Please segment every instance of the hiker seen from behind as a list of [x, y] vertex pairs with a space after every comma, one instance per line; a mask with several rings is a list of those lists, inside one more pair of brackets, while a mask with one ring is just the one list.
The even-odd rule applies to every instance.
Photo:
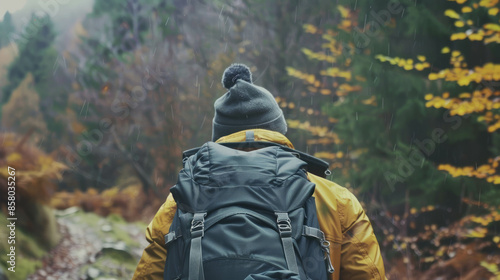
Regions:
[[264, 88], [253, 84], [250, 69], [242, 64], [233, 64], [226, 69], [221, 81], [228, 91], [214, 102], [215, 113], [212, 125], [212, 140], [199, 147], [183, 153], [183, 167], [178, 176], [178, 181], [146, 230], [146, 237], [149, 242], [136, 269], [133, 279], [190, 279], [229, 279], [254, 280], [288, 279], [292, 280], [321, 279], [385, 279], [383, 260], [370, 221], [356, 197], [345, 188], [325, 179], [328, 166], [326, 162], [296, 150], [286, 136], [287, 126], [283, 113], [271, 93]]

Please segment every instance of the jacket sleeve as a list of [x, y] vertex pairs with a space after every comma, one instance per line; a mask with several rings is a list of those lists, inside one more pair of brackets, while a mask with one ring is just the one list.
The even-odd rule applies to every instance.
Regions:
[[383, 261], [378, 242], [374, 234], [370, 221], [356, 197], [346, 189], [344, 193], [345, 203], [343, 209], [339, 209], [342, 229], [341, 260], [340, 279], [349, 279], [353, 280], [370, 279], [386, 279]]
[[166, 258], [166, 250], [163, 245], [164, 243], [164, 237], [168, 232], [176, 210], [176, 205], [171, 193], [167, 198], [165, 202], [160, 208], [149, 225], [146, 230], [146, 238], [149, 244], [144, 250], [141, 258], [132, 279], [135, 280], [155, 280], [163, 279], [163, 275]]

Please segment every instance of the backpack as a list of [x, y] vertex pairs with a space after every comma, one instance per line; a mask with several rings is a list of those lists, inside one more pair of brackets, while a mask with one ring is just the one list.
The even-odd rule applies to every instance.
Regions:
[[[329, 257], [329, 244], [319, 227], [313, 194], [315, 185], [308, 180], [306, 171], [307, 163], [296, 156], [292, 149], [266, 142], [266, 147], [250, 151], [243, 151], [212, 142], [208, 142], [198, 149], [189, 151], [183, 162], [183, 168], [179, 174], [177, 184], [170, 190], [177, 204], [177, 209], [168, 234], [164, 236], [167, 253], [164, 275], [165, 280], [180, 279], [198, 280], [209, 279], [230, 279], [253, 280], [288, 279], [292, 280], [309, 279], [327, 279], [327, 265], [329, 274], [334, 272]], [[239, 148], [245, 148], [248, 144], [238, 142]], [[255, 148], [257, 142], [249, 144]]]

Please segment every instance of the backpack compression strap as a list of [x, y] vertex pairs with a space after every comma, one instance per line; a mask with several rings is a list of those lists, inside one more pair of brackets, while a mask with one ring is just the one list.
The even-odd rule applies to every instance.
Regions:
[[299, 276], [299, 271], [294, 249], [292, 235], [292, 231], [291, 222], [287, 213], [285, 212], [274, 212], [277, 217], [277, 223], [282, 243], [286, 261], [287, 263], [288, 269], [294, 272]]
[[194, 214], [190, 231], [191, 231], [191, 241], [189, 261], [189, 280], [204, 280], [204, 275], [202, 259], [202, 247], [201, 240], [204, 235], [204, 218], [206, 215], [206, 211], [201, 213], [196, 213]]

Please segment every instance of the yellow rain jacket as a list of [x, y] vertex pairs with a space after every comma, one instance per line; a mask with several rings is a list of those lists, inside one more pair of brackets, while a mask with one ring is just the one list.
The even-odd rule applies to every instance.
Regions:
[[[307, 178], [316, 185], [314, 194], [320, 227], [325, 234], [326, 239], [330, 242], [330, 252], [331, 260], [335, 270], [330, 276], [331, 280], [345, 279], [350, 280], [385, 279], [385, 274], [382, 256], [370, 222], [357, 198], [345, 188], [325, 179], [309, 173]], [[145, 249], [132, 279], [163, 279], [164, 266], [166, 259], [166, 250], [164, 246], [164, 237], [169, 231], [176, 209], [176, 204], [171, 193], [158, 211], [146, 230], [146, 238], [150, 244]], [[268, 130], [254, 129], [255, 141], [267, 141], [281, 144], [293, 148], [292, 143], [282, 134]], [[243, 142], [247, 139], [245, 131], [241, 131], [221, 138], [216, 142]]]

